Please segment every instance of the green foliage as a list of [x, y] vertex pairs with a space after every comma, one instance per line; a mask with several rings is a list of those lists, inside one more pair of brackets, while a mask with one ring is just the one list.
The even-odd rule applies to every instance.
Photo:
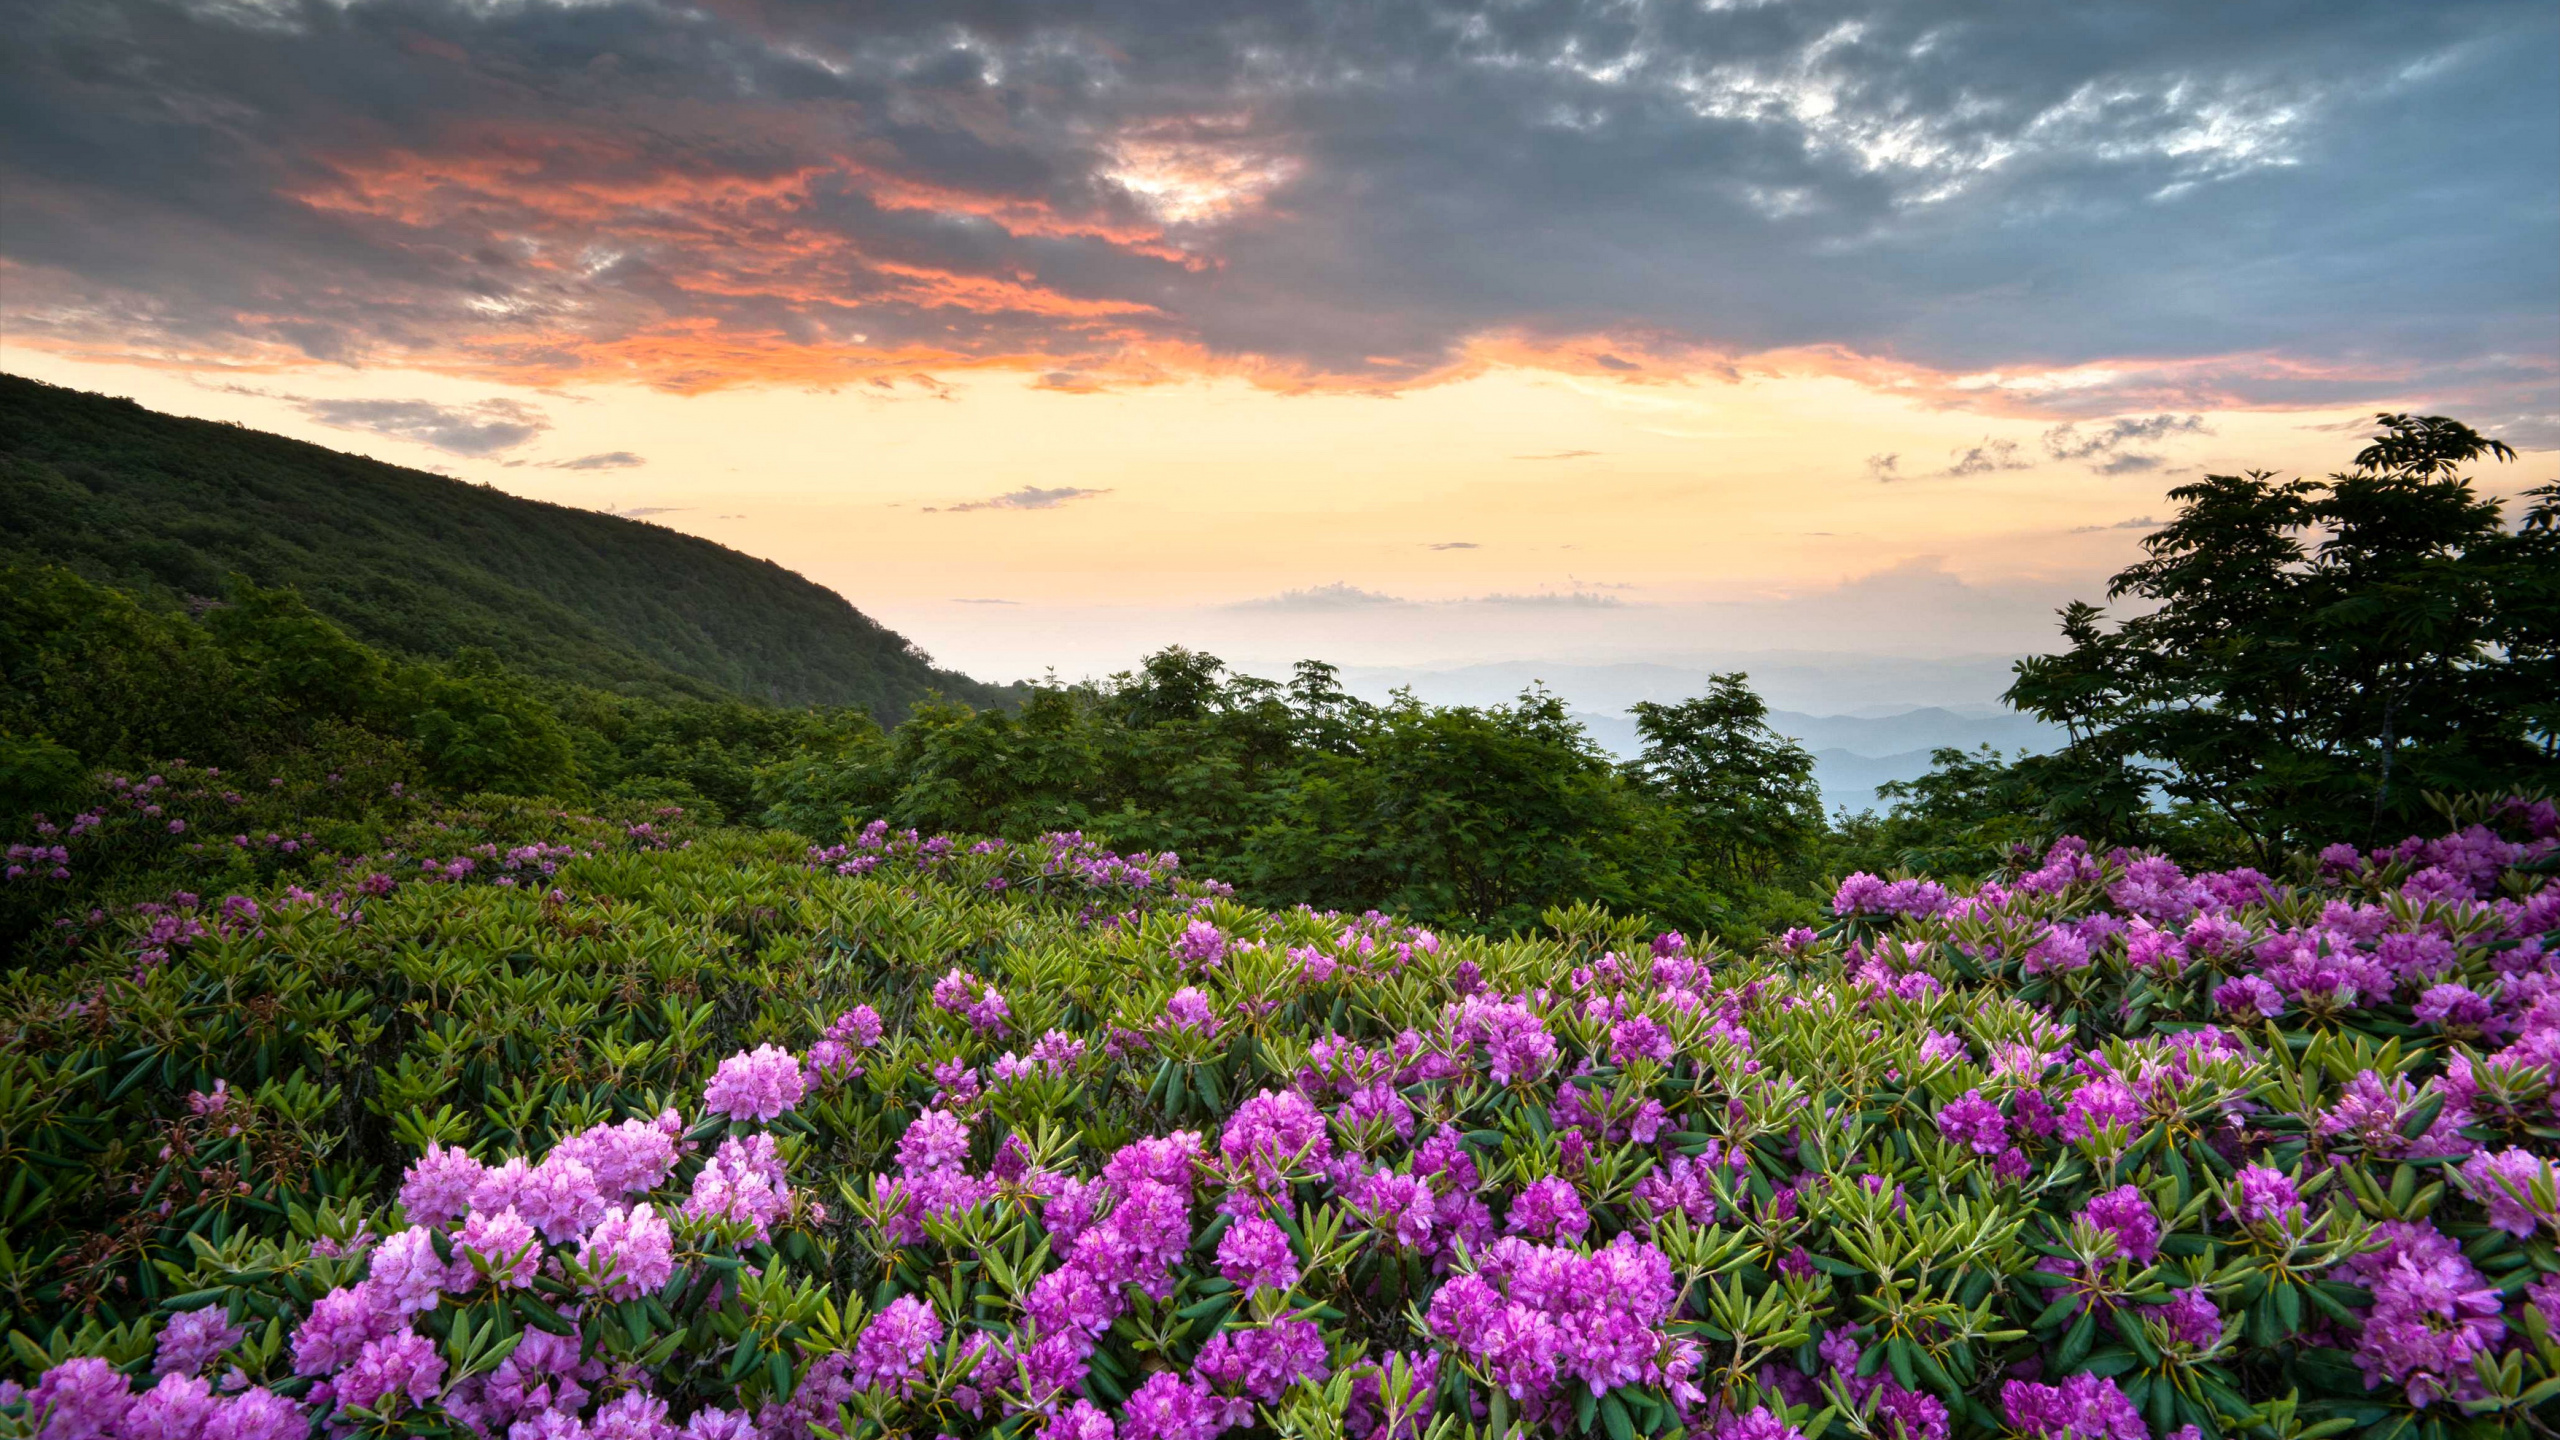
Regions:
[[861, 707], [890, 722], [934, 692], [986, 706], [1004, 703], [1010, 692], [940, 668], [836, 594], [774, 565], [657, 526], [551, 504], [232, 426], [160, 415], [128, 402], [0, 375], [0, 566], [54, 564], [164, 604], [222, 596], [235, 573], [270, 591], [287, 588], [353, 638], [389, 655], [441, 659], [478, 646], [537, 678], [672, 700], [735, 697], [771, 704]]
[[2381, 416], [2382, 436], [2327, 482], [2281, 481], [2266, 472], [2211, 477], [2173, 491], [2179, 516], [2143, 542], [2150, 557], [2115, 576], [2109, 594], [2147, 607], [2107, 628], [2097, 607], [2077, 602], [2062, 613], [2065, 653], [2020, 661], [2009, 703], [2069, 729], [2072, 744], [2043, 780], [2049, 814], [2095, 839], [2142, 841], [2157, 794], [2214, 812], [2264, 861], [2316, 838], [2382, 840], [2423, 820], [2425, 793], [2547, 788], [2560, 778], [2560, 605], [2555, 605], [2560, 539], [2553, 521], [2560, 486], [2544, 486], [2514, 532], [2459, 472], [2479, 458], [2511, 459], [2508, 448], [2442, 417]]

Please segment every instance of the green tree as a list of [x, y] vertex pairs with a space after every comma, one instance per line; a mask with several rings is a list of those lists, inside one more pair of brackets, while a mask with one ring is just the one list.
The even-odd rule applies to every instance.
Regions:
[[1749, 687], [1747, 674], [1713, 675], [1708, 694], [1673, 704], [1645, 701], [1631, 707], [1644, 744], [1629, 773], [1677, 813], [1694, 855], [1716, 876], [1765, 883], [1825, 831], [1820, 794], [1813, 778], [1813, 756], [1800, 745], [1768, 728], [1768, 705]]
[[2113, 577], [2108, 595], [2147, 607], [2109, 627], [2099, 608], [2076, 602], [2062, 613], [2065, 652], [2019, 662], [2009, 703], [2067, 728], [2071, 744], [2043, 767], [2052, 818], [2099, 839], [2144, 840], [2158, 827], [2157, 795], [2216, 812], [2262, 861], [2319, 839], [2375, 839], [2423, 820], [2425, 791], [2548, 787], [2560, 748], [2547, 691], [2551, 649], [2548, 504], [2516, 535], [2459, 471], [2469, 461], [2512, 458], [2508, 447], [2443, 417], [2380, 416], [2383, 431], [2346, 472], [2320, 482], [2279, 480], [2267, 472], [2213, 476], [2173, 491], [2178, 517], [2144, 541], [2147, 558]]

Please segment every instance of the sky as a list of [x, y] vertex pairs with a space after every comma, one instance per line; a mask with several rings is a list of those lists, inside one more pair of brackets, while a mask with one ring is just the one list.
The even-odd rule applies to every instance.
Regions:
[[1309, 654], [1356, 666], [1823, 661], [1871, 680], [1921, 659], [1971, 677], [2051, 640], [2054, 607], [2101, 593], [2185, 480], [2213, 471], [2341, 469], [2377, 410], [2455, 414], [2523, 451], [2484, 487], [2511, 496], [2560, 469], [2560, 8], [2524, 3], [1542, 3], [878, 0], [0, 0], [0, 367], [708, 536], [831, 585], [947, 663], [995, 679], [1108, 672], [1167, 642], [1200, 645], [1259, 669]]

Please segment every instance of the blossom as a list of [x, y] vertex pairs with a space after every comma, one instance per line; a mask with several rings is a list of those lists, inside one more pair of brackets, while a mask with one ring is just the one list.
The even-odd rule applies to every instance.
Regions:
[[2100, 1129], [2110, 1127], [2129, 1129], [2138, 1128], [2143, 1112], [2141, 1099], [2122, 1079], [2107, 1074], [2084, 1083], [2066, 1102], [2061, 1121], [2061, 1134], [2065, 1139], [2077, 1141], [2094, 1137]]
[[1192, 1032], [1212, 1037], [1219, 1029], [1219, 1021], [1208, 997], [1196, 987], [1185, 986], [1176, 991], [1166, 1002], [1163, 1024], [1168, 1029]]
[[2553, 1209], [2552, 1198], [2560, 1186], [2560, 1175], [2552, 1161], [2516, 1147], [2494, 1154], [2483, 1152], [2475, 1156], [2456, 1173], [2462, 1187], [2489, 1210], [2489, 1224], [2520, 1238], [2531, 1237], [2538, 1223], [2548, 1223], [2560, 1231], [2560, 1212]]
[[1213, 1440], [1222, 1428], [1208, 1392], [1196, 1381], [1186, 1380], [1170, 1371], [1157, 1371], [1129, 1395], [1122, 1412], [1118, 1440]]
[[1659, 1021], [1648, 1015], [1637, 1015], [1612, 1026], [1610, 1033], [1612, 1063], [1625, 1066], [1640, 1058], [1668, 1064], [1676, 1052], [1671, 1034]]
[[[608, 1201], [594, 1171], [573, 1153], [556, 1151], [522, 1175], [509, 1204], [551, 1244], [565, 1244], [577, 1238], [601, 1216]], [[476, 1204], [475, 1209], [488, 1210], [508, 1208]]]
[[2156, 1210], [2138, 1188], [2129, 1184], [2094, 1197], [2079, 1211], [2079, 1218], [2116, 1237], [2118, 1255], [2138, 1265], [2148, 1265], [2157, 1256], [2160, 1231]]
[[1803, 1432], [1762, 1406], [1756, 1408], [1748, 1414], [1730, 1416], [1715, 1427], [1711, 1434], [1712, 1440], [1804, 1440]]
[[1071, 1406], [1052, 1414], [1039, 1433], [1040, 1440], [1115, 1440], [1113, 1422], [1090, 1401], [1079, 1399]]
[[468, 1218], [456, 1246], [457, 1261], [453, 1274], [456, 1289], [467, 1288], [485, 1274], [497, 1288], [529, 1288], [541, 1260], [540, 1238], [512, 1207], [494, 1213], [474, 1212]]
[[1287, 1233], [1280, 1225], [1259, 1215], [1245, 1217], [1234, 1222], [1221, 1238], [1215, 1260], [1221, 1273], [1242, 1291], [1265, 1287], [1284, 1291], [1298, 1282], [1301, 1273]]
[[352, 1365], [336, 1380], [336, 1394], [341, 1403], [384, 1411], [402, 1395], [421, 1405], [440, 1394], [446, 1363], [427, 1337], [405, 1330], [365, 1343]]
[[133, 1402], [129, 1382], [104, 1359], [80, 1356], [47, 1369], [29, 1395], [30, 1415], [44, 1421], [41, 1433], [49, 1440], [103, 1440], [114, 1435]]
[[649, 1204], [629, 1208], [611, 1207], [581, 1242], [577, 1261], [610, 1300], [630, 1300], [663, 1287], [673, 1273], [673, 1235], [669, 1226]]
[[2271, 1221], [2286, 1223], [2300, 1218], [2305, 1208], [2298, 1190], [2290, 1177], [2270, 1166], [2255, 1163], [2239, 1172], [2235, 1201], [2229, 1212], [2244, 1223], [2253, 1224]]
[[927, 1109], [916, 1116], [899, 1140], [896, 1153], [902, 1170], [911, 1175], [958, 1167], [966, 1161], [969, 1147], [969, 1130], [966, 1124], [947, 1110]]
[[916, 1296], [901, 1296], [877, 1314], [865, 1328], [854, 1349], [850, 1378], [859, 1390], [888, 1385], [905, 1394], [921, 1376], [922, 1366], [945, 1336], [943, 1322], [930, 1305]]
[[252, 1386], [231, 1397], [207, 1419], [201, 1440], [305, 1440], [310, 1428], [308, 1419], [299, 1406], [261, 1386]]
[[399, 1329], [402, 1315], [385, 1301], [379, 1289], [370, 1282], [354, 1288], [337, 1288], [321, 1296], [292, 1337], [294, 1373], [303, 1377], [329, 1375], [351, 1364], [365, 1343]]
[[1508, 1233], [1527, 1235], [1535, 1239], [1567, 1242], [1579, 1240], [1589, 1227], [1589, 1217], [1573, 1185], [1559, 1176], [1547, 1176], [1529, 1183], [1512, 1203], [1507, 1228]]
[[154, 1375], [201, 1373], [205, 1366], [243, 1339], [246, 1330], [229, 1323], [228, 1311], [215, 1305], [171, 1316], [158, 1338], [155, 1350]]
[[173, 1373], [163, 1375], [152, 1388], [138, 1396], [116, 1427], [118, 1440], [197, 1440], [209, 1419], [221, 1408], [206, 1380], [192, 1375]]
[[430, 1231], [422, 1226], [413, 1226], [386, 1239], [374, 1252], [368, 1276], [376, 1292], [393, 1311], [403, 1316], [436, 1309], [451, 1273], [448, 1263], [437, 1254]]
[[472, 1191], [482, 1178], [482, 1166], [465, 1150], [431, 1142], [422, 1157], [407, 1169], [398, 1200], [412, 1224], [441, 1225], [461, 1216], [470, 1207]]
[[703, 1094], [706, 1111], [727, 1116], [734, 1122], [768, 1123], [793, 1109], [805, 1093], [805, 1078], [799, 1061], [789, 1052], [767, 1043], [751, 1053], [741, 1051], [722, 1061]]
[[2223, 1331], [2223, 1317], [2208, 1291], [2201, 1287], [2176, 1291], [2163, 1309], [2163, 1317], [2173, 1340], [2199, 1349], [2209, 1347], [2220, 1339]]
[[2235, 977], [2218, 985], [2212, 993], [2213, 1004], [2232, 1015], [2274, 1018], [2282, 1015], [2287, 1007], [2284, 997], [2269, 980], [2260, 975], [2250, 974]]
[[2003, 1386], [2002, 1399], [2009, 1425], [2024, 1434], [2049, 1440], [2151, 1440], [2148, 1425], [2112, 1379], [2088, 1374], [2067, 1375], [2057, 1386], [2011, 1379]]
[[1187, 966], [1209, 969], [1219, 966], [1228, 948], [1226, 938], [1217, 926], [1204, 920], [1192, 920], [1168, 948], [1171, 957]]
[[2367, 1280], [2374, 1298], [2354, 1355], [2370, 1389], [2385, 1383], [2399, 1383], [2412, 1404], [2424, 1406], [2443, 1398], [2465, 1398], [2478, 1390], [2473, 1358], [2493, 1352], [2505, 1334], [2502, 1296], [2448, 1240], [2437, 1244], [2413, 1243]]
[[2426, 989], [2413, 1006], [2415, 1018], [2422, 1023], [2448, 1028], [2478, 1029], [2492, 1017], [2492, 1006], [2489, 1000], [2463, 985], [2443, 982]]
[[1996, 1155], [2007, 1147], [2007, 1128], [1998, 1106], [1984, 1099], [1977, 1087], [1941, 1108], [1936, 1118], [1937, 1128], [1948, 1140], [1967, 1145], [1978, 1155]]
[[[1243, 1397], [1267, 1404], [1278, 1400], [1287, 1389], [1302, 1380], [1320, 1383], [1330, 1374], [1322, 1328], [1313, 1320], [1282, 1320], [1259, 1328], [1222, 1330], [1211, 1336], [1194, 1361], [1194, 1375], [1222, 1395]], [[1231, 1423], [1250, 1423], [1250, 1406], [1230, 1408]]]
[[1320, 1164], [1331, 1156], [1331, 1144], [1322, 1115], [1307, 1097], [1295, 1091], [1265, 1090], [1237, 1106], [1222, 1131], [1219, 1149], [1231, 1166], [1241, 1167], [1259, 1188], [1268, 1189], [1280, 1176], [1308, 1164]]

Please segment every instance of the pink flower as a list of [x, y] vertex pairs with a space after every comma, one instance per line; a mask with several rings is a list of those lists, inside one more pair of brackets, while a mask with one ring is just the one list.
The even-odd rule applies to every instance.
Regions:
[[610, 1208], [586, 1236], [578, 1251], [579, 1266], [603, 1285], [603, 1294], [616, 1301], [630, 1300], [663, 1287], [673, 1272], [673, 1237], [669, 1226], [650, 1205]]
[[800, 1062], [789, 1052], [767, 1043], [751, 1053], [741, 1052], [721, 1062], [703, 1095], [706, 1111], [727, 1116], [734, 1122], [768, 1123], [793, 1109], [805, 1093], [805, 1081]]

